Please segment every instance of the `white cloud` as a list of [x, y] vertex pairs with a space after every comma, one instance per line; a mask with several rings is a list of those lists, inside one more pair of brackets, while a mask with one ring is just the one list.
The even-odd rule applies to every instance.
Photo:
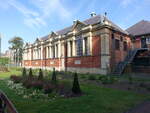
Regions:
[[135, 0], [121, 0], [121, 5], [125, 7], [129, 5], [130, 3], [134, 1]]
[[27, 17], [30, 16], [38, 16], [40, 15], [36, 12], [31, 10], [26, 7], [21, 3], [15, 0], [8, 0], [8, 3], [9, 5], [14, 7], [15, 8], [25, 16]]
[[64, 6], [60, 1], [61, 0], [30, 0], [29, 2], [34, 8], [35, 6], [37, 10], [30, 10], [32, 9], [28, 7], [22, 3], [20, 2], [22, 1], [16, 0], [0, 0], [0, 8], [7, 9], [14, 7], [12, 8], [14, 8], [21, 13], [24, 17], [24, 24], [25, 24], [30, 27], [33, 28], [40, 28], [47, 25], [46, 23], [46, 19], [50, 18], [52, 14], [59, 16], [61, 20], [62, 19], [64, 20], [69, 19], [71, 18], [71, 15], [69, 11]]
[[42, 13], [42, 18], [48, 18], [54, 14], [54, 15], [58, 15], [61, 19], [70, 19], [72, 15], [71, 14], [69, 10], [67, 10], [67, 8], [59, 1], [61, 0], [31, 0], [31, 3], [39, 9]]

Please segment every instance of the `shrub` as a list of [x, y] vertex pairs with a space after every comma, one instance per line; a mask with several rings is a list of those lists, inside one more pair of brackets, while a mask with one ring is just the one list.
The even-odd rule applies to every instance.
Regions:
[[97, 78], [100, 80], [101, 80], [107, 76], [101, 75]]
[[96, 76], [92, 75], [89, 75], [88, 78], [90, 80], [96, 80]]
[[27, 89], [32, 87], [32, 81], [29, 79], [27, 79], [23, 81], [23, 86], [27, 88]]
[[24, 78], [26, 75], [26, 68], [23, 68], [22, 75]]
[[57, 80], [56, 82], [56, 77], [55, 68], [53, 68], [52, 79], [51, 80], [53, 84], [56, 84]]
[[80, 84], [79, 86], [78, 76], [76, 72], [74, 75], [74, 79], [73, 83], [72, 92], [75, 94], [80, 94], [81, 93]]
[[43, 80], [43, 73], [41, 68], [39, 71], [38, 81], [39, 80]]
[[147, 85], [146, 84], [142, 82], [142, 83], [139, 84], [140, 87], [145, 87], [146, 89]]
[[32, 81], [31, 83], [31, 87], [37, 89], [42, 89], [43, 87], [43, 82], [39, 80], [35, 81]]
[[30, 68], [29, 73], [29, 77], [32, 78], [33, 76], [32, 72], [32, 68]]
[[128, 77], [129, 84], [133, 84], [133, 78], [130, 74]]
[[81, 75], [80, 78], [82, 79], [86, 79], [86, 76], [85, 75]]
[[14, 75], [11, 75], [10, 79], [15, 83], [20, 83], [22, 81], [22, 77]]
[[102, 83], [103, 84], [113, 84], [113, 83], [118, 81], [118, 79], [114, 77], [110, 76], [104, 76], [98, 79], [100, 79]]
[[68, 95], [72, 93], [72, 83], [69, 81], [64, 80], [60, 82], [57, 88], [58, 89], [58, 93], [61, 95]]
[[150, 86], [146, 88], [149, 92], [150, 90]]
[[53, 85], [49, 83], [45, 83], [43, 86], [43, 89], [45, 94], [52, 93], [52, 92], [54, 89], [55, 88], [54, 85]]

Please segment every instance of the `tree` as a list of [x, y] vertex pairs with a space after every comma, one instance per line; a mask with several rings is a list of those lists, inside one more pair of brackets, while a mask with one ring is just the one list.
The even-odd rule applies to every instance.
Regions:
[[9, 39], [9, 44], [11, 44], [11, 46], [9, 47], [14, 53], [14, 60], [16, 65], [20, 63], [21, 63], [22, 59], [23, 49], [24, 42], [22, 38], [20, 37], [13, 37], [10, 41]]
[[26, 75], [26, 68], [24, 67], [22, 72], [22, 76], [25, 77]]
[[9, 58], [0, 58], [0, 65], [5, 65], [9, 63]]
[[52, 80], [52, 83], [56, 84], [56, 75], [55, 68], [53, 68], [52, 78], [51, 82]]
[[78, 76], [76, 72], [74, 75], [74, 79], [73, 83], [72, 92], [75, 94], [81, 94], [81, 91], [78, 79]]
[[43, 80], [43, 74], [42, 69], [39, 69], [39, 73], [38, 80]]
[[32, 72], [32, 68], [30, 68], [29, 73], [29, 77], [32, 78], [33, 76]]

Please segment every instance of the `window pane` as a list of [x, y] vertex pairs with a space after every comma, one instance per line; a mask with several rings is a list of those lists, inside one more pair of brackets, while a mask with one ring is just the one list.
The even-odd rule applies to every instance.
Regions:
[[124, 42], [124, 51], [127, 51], [127, 42]]
[[115, 39], [115, 49], [118, 50], [120, 49], [120, 41], [117, 39]]
[[88, 55], [88, 42], [87, 37], [84, 38], [85, 46], [85, 55]]
[[83, 48], [82, 41], [84, 41], [80, 38], [76, 40], [76, 50], [77, 56], [82, 56], [83, 54]]

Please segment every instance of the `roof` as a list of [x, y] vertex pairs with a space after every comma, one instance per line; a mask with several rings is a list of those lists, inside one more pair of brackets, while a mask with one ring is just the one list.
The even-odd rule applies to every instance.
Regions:
[[[103, 16], [99, 15], [92, 17], [82, 22], [85, 23], [87, 25], [91, 25], [95, 24], [100, 23], [102, 18], [105, 18]], [[74, 25], [67, 27], [61, 30], [55, 32], [59, 35], [63, 35], [71, 31], [73, 26]], [[128, 34], [128, 32], [127, 32], [119, 27], [119, 26], [115, 24], [111, 21], [106, 18], [107, 21], [111, 24], [114, 29], [121, 32], [125, 34]], [[45, 40], [48, 39], [48, 35], [43, 37], [42, 36], [41, 40]]]
[[150, 21], [147, 21], [143, 20], [139, 22], [127, 29], [126, 31], [130, 34], [134, 36], [138, 36], [148, 34], [150, 34]]

